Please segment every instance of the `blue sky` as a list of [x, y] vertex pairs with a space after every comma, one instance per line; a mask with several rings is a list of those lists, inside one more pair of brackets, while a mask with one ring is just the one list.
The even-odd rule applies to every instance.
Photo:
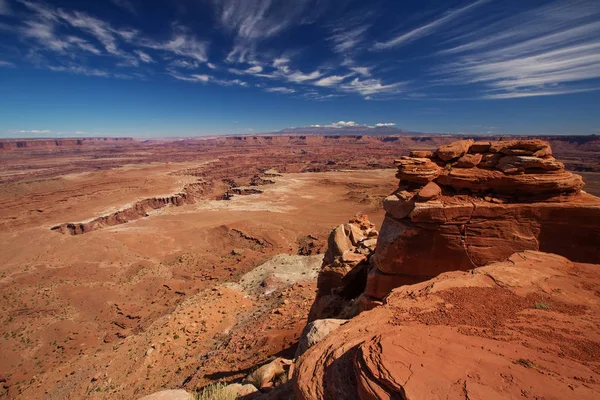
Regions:
[[0, 137], [117, 135], [145, 137], [267, 132], [296, 126], [358, 124], [391, 124], [414, 131], [431, 132], [515, 134], [600, 134], [600, 1], [596, 0], [405, 0], [358, 1], [354, 0], [60, 0], [41, 2], [34, 0], [0, 0]]

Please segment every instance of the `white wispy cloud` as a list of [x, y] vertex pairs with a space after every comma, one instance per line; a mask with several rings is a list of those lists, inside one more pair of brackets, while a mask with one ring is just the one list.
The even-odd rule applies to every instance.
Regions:
[[[178, 59], [170, 62], [169, 65], [171, 67], [178, 68], [191, 69], [195, 69], [199, 68], [200, 64], [196, 61], [192, 60]], [[207, 65], [210, 64], [209, 62]]]
[[246, 69], [228, 68], [228, 72], [238, 75], [250, 74], [251, 75], [256, 75], [260, 74], [263, 70], [263, 67], [259, 65], [255, 65]]
[[17, 66], [13, 63], [8, 61], [0, 60], [0, 67], [12, 67], [10, 68]]
[[302, 94], [302, 97], [307, 100], [314, 101], [327, 101], [335, 98], [342, 97], [342, 95], [338, 94], [323, 94], [316, 91], [309, 91], [307, 92]]
[[281, 75], [286, 79], [291, 82], [298, 83], [302, 83], [315, 80], [321, 77], [323, 74], [322, 72], [317, 70], [310, 73], [304, 73], [300, 71], [294, 71]]
[[391, 39], [381, 42], [377, 42], [373, 47], [374, 50], [384, 50], [397, 47], [429, 35], [437, 31], [445, 25], [455, 20], [479, 6], [491, 0], [479, 0], [456, 10], [445, 13], [443, 16], [433, 21], [407, 32], [401, 34]]
[[401, 88], [406, 85], [404, 82], [400, 82], [385, 84], [379, 79], [365, 79], [355, 78], [351, 81], [343, 84], [339, 86], [339, 89], [344, 91], [357, 93], [363, 96], [368, 96], [380, 94], [392, 94], [400, 92]]
[[283, 56], [282, 57], [278, 57], [274, 59], [272, 65], [276, 68], [280, 68], [290, 63], [291, 62], [290, 58]]
[[341, 82], [348, 78], [351, 75], [333, 75], [326, 77], [322, 78], [315, 82], [313, 83], [317, 86], [328, 87], [332, 87], [337, 85]]
[[291, 94], [296, 92], [297, 91], [291, 88], [281, 87], [269, 87], [271, 88], [266, 88], [265, 91], [275, 93]]
[[250, 40], [265, 39], [278, 34], [293, 25], [303, 22], [303, 15], [312, 2], [311, 0], [296, 0], [292, 2], [286, 2], [274, 0], [212, 0], [221, 24], [227, 30], [235, 33], [239, 40]]
[[337, 27], [333, 29], [333, 34], [327, 39], [333, 43], [333, 49], [335, 52], [344, 54], [354, 49], [363, 42], [366, 31], [370, 28], [370, 25], [362, 25], [360, 26], [348, 28], [344, 27]]
[[148, 48], [172, 53], [179, 56], [189, 57], [200, 62], [205, 62], [209, 59], [207, 55], [208, 49], [208, 42], [199, 39], [193, 35], [187, 32], [186, 28], [180, 27], [176, 27], [172, 36], [169, 40], [161, 42], [148, 39], [142, 39], [135, 42], [138, 45]]
[[153, 63], [154, 61], [151, 56], [144, 52], [140, 50], [134, 50], [134, 53], [137, 54], [141, 61], [147, 63]]
[[313, 22], [315, 17], [322, 11], [322, 5], [328, 1], [318, 0], [296, 0], [292, 1], [270, 0], [211, 0], [221, 27], [234, 37], [234, 44], [225, 61], [229, 63], [241, 63], [253, 61], [257, 58], [257, 48], [260, 42], [278, 35], [291, 27]]
[[396, 123], [378, 123], [374, 126], [377, 127], [391, 127], [396, 126]]
[[230, 80], [226, 79], [221, 79], [210, 75], [204, 74], [199, 74], [185, 75], [179, 74], [175, 72], [170, 72], [169, 74], [176, 79], [183, 81], [191, 82], [204, 83], [209, 83], [216, 84], [222, 86], [239, 86], [246, 87], [248, 86], [247, 82], [237, 79]]
[[371, 74], [371, 69], [368, 67], [353, 66], [348, 68], [350, 69], [350, 70], [360, 75], [365, 76], [370, 76]]
[[[154, 61], [151, 55], [139, 48], [151, 49], [189, 58], [201, 62], [207, 62], [207, 54], [208, 42], [198, 38], [182, 26], [174, 25], [170, 39], [163, 41], [156, 40], [145, 37], [136, 29], [114, 27], [111, 23], [104, 21], [80, 11], [70, 11], [62, 9], [56, 9], [41, 3], [37, 3], [26, 0], [18, 0], [37, 15], [37, 18], [26, 21], [22, 31], [25, 36], [37, 39], [43, 45], [56, 51], [66, 51], [73, 45], [97, 55], [102, 54], [96, 47], [80, 38], [58, 34], [57, 30], [65, 24], [86, 34], [97, 40], [108, 54], [122, 59], [121, 65], [128, 66], [138, 66], [140, 61], [147, 63]], [[138, 48], [133, 54], [122, 49], [122, 42]], [[121, 5], [128, 3], [124, 1]]]
[[40, 134], [50, 133], [53, 131], [47, 130], [21, 130], [17, 132], [19, 133], [23, 133]]
[[112, 76], [118, 78], [124, 78], [124, 76], [122, 75], [111, 74], [105, 71], [93, 68], [89, 68], [81, 66], [53, 66], [51, 65], [47, 68], [55, 72], [64, 72], [81, 75], [107, 78]]
[[[592, 81], [600, 78], [600, 21], [600, 3], [590, 0], [569, 1], [559, 0], [541, 8], [511, 17], [506, 21], [500, 21], [491, 29], [485, 26], [479, 33], [475, 32], [475, 39], [443, 51], [443, 55], [457, 55], [455, 59], [436, 69], [435, 74], [446, 75], [439, 83], [464, 85], [475, 84], [483, 85], [486, 89], [481, 97], [489, 99], [499, 99], [567, 94], [595, 90], [600, 84]], [[521, 23], [535, 15], [537, 19], [533, 24]], [[576, 3], [579, 7], [571, 8]]]

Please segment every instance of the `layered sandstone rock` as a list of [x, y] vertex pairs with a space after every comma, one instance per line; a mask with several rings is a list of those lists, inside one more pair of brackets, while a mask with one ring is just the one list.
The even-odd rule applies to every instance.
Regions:
[[340, 327], [300, 357], [294, 368], [293, 384], [297, 399], [329, 399], [484, 399], [561, 398], [595, 399], [600, 397], [600, 277], [597, 265], [574, 264], [562, 257], [538, 252], [527, 251], [513, 255], [508, 260], [465, 272], [448, 272], [428, 281], [395, 289], [387, 298], [385, 305], [359, 315]]
[[[600, 263], [600, 253], [596, 245], [600, 242], [600, 199], [581, 192], [583, 184], [582, 178], [565, 170], [563, 164], [553, 158], [549, 143], [539, 140], [515, 140], [500, 142], [474, 142], [467, 140], [443, 146], [429, 157], [404, 157], [397, 161], [400, 182], [398, 190], [384, 200], [383, 204], [387, 213], [378, 240], [364, 295], [372, 301], [364, 301], [365, 306], [382, 299], [395, 287], [429, 279], [449, 270], [466, 270], [504, 259], [516, 251], [527, 250], [539, 250], [560, 254], [574, 261]], [[424, 156], [425, 152], [415, 151], [413, 155]]]

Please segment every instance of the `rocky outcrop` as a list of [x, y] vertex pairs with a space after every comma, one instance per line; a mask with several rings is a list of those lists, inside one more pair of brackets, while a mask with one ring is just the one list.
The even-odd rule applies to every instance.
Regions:
[[[503, 260], [516, 251], [539, 250], [560, 254], [574, 261], [600, 263], [600, 254], [597, 249], [600, 238], [600, 199], [582, 192], [583, 182], [581, 177], [565, 170], [563, 164], [553, 158], [549, 143], [539, 140], [517, 140], [494, 142], [476, 142], [466, 140], [443, 146], [428, 158], [404, 157], [398, 161], [399, 190], [384, 200], [386, 215], [377, 243], [377, 252], [372, 258], [373, 266], [368, 275], [365, 295], [371, 302], [383, 299], [393, 288], [426, 280], [450, 270], [466, 270]], [[411, 154], [426, 155], [418, 151]]]
[[352, 308], [358, 304], [353, 302], [364, 290], [371, 257], [375, 249], [378, 233], [374, 224], [370, 223], [367, 216], [359, 214], [345, 224], [340, 225], [331, 232], [328, 241], [328, 249], [324, 257], [322, 267], [318, 277], [318, 293], [309, 315], [309, 321], [326, 318], [349, 318], [357, 312]]
[[299, 341], [295, 357], [298, 358], [309, 349], [324, 339], [328, 335], [347, 322], [347, 320], [341, 319], [320, 319], [307, 324], [303, 331]]
[[427, 399], [561, 398], [596, 399], [600, 396], [600, 314], [598, 265], [574, 264], [561, 256], [529, 251], [512, 255], [507, 261], [475, 269], [469, 272], [448, 272], [428, 281], [395, 289], [386, 299], [384, 306], [359, 314], [305, 353], [296, 363], [292, 379], [297, 399]]
[[51, 229], [63, 233], [68, 233], [72, 235], [78, 235], [94, 231], [104, 227], [122, 224], [147, 216], [149, 211], [159, 209], [169, 205], [180, 206], [187, 203], [187, 197], [185, 193], [181, 193], [170, 197], [146, 199], [138, 202], [132, 206], [109, 215], [99, 217], [88, 222], [74, 223], [67, 223], [52, 227]]
[[277, 358], [269, 363], [260, 367], [252, 373], [246, 378], [246, 382], [261, 390], [272, 387], [276, 385], [276, 380], [285, 375], [287, 371], [292, 363], [292, 361], [281, 358]]

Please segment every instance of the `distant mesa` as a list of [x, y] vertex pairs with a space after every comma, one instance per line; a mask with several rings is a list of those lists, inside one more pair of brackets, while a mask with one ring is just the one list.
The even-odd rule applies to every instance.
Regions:
[[82, 146], [97, 145], [112, 145], [120, 143], [130, 143], [135, 140], [131, 137], [97, 137], [93, 138], [64, 138], [42, 139], [33, 138], [15, 139], [0, 139], [0, 151], [5, 150], [34, 149], [70, 148]]

